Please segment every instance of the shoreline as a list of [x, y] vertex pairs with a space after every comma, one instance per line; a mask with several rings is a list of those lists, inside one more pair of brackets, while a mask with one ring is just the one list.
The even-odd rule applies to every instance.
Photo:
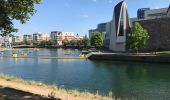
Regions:
[[110, 61], [120, 61], [124, 62], [122, 61], [131, 62], [137, 62], [152, 63], [158, 63], [169, 64], [170, 62], [170, 55], [161, 55], [155, 54], [157, 55], [151, 54], [136, 54], [120, 53], [93, 53], [89, 55], [88, 58], [88, 59], [93, 60], [100, 60], [100, 61], [102, 60], [107, 61], [105, 60]]
[[15, 77], [2, 74], [0, 74], [0, 85], [1, 87], [5, 87], [14, 89], [25, 92], [31, 93], [33, 94], [42, 96], [47, 98], [50, 97], [59, 99], [64, 100], [113, 100], [112, 93], [108, 93], [110, 94], [107, 96], [100, 96], [98, 93], [94, 94], [87, 92], [80, 92], [76, 90], [69, 90], [63, 89], [53, 85], [48, 85], [40, 82], [30, 81], [25, 80]]

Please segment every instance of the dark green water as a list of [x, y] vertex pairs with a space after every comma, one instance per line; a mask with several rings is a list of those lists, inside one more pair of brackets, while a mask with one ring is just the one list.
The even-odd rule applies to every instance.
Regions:
[[164, 64], [157, 64], [135, 63], [122, 62], [106, 61], [98, 61], [66, 59], [59, 59], [61, 60], [53, 59], [41, 59], [37, 57], [55, 57], [72, 56], [77, 57], [81, 51], [75, 50], [69, 50], [57, 49], [59, 50], [54, 49], [52, 50], [44, 49], [39, 51], [34, 50], [14, 51], [5, 52], [4, 55], [10, 55], [14, 52], [20, 53], [21, 52], [27, 52], [29, 56], [36, 57], [34, 58], [22, 58], [18, 59], [8, 58], [0, 58], [0, 72], [5, 74], [12, 75], [23, 78], [23, 79], [39, 81], [46, 83], [53, 84], [68, 89], [76, 89], [82, 91], [89, 90], [87, 91], [94, 92], [98, 91], [99, 93], [104, 95], [109, 93], [111, 91], [115, 97], [124, 99], [135, 100], [166, 100], [170, 99], [170, 65]]

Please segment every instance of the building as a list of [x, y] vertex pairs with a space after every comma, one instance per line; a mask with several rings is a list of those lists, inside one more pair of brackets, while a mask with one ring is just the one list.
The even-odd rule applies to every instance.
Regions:
[[65, 39], [69, 41], [74, 40], [75, 40], [75, 33], [71, 32], [62, 32], [62, 40], [66, 40]]
[[33, 40], [36, 41], [46, 41], [50, 40], [50, 36], [47, 34], [42, 33], [40, 32], [36, 32], [38, 33], [34, 33], [33, 36]]
[[89, 39], [91, 39], [93, 35], [93, 33], [97, 31], [96, 29], [91, 29], [87, 32], [89, 32]]
[[[106, 32], [107, 39], [109, 39], [110, 43], [109, 44], [109, 49], [113, 51], [126, 51], [126, 48], [125, 47], [127, 34], [129, 31], [131, 25], [130, 24], [129, 18], [128, 16], [127, 7], [125, 1], [123, 1], [119, 3], [115, 6], [114, 10], [113, 19], [109, 22], [105, 25], [107, 25]], [[109, 36], [111, 38], [108, 38]]]
[[0, 47], [3, 45], [4, 41], [4, 37], [0, 36]]
[[81, 36], [78, 34], [74, 36], [74, 40], [79, 41], [77, 40], [81, 40], [85, 37], [83, 36]]
[[137, 17], [140, 21], [140, 19], [145, 19], [145, 11], [150, 10], [150, 8], [140, 8], [142, 9], [138, 9], [137, 13]]
[[23, 38], [24, 43], [25, 42], [29, 42], [33, 40], [33, 35], [24, 35]]
[[104, 47], [109, 48], [110, 43], [110, 39], [111, 29], [111, 21], [109, 21], [108, 23], [107, 21], [106, 28], [106, 33], [104, 43]]
[[170, 17], [170, 5], [169, 7], [156, 9], [144, 8], [140, 8], [137, 13], [138, 13], [137, 16], [138, 14], [138, 19], [141, 20], [146, 20], [159, 18]]
[[24, 41], [24, 37], [22, 36], [14, 36], [12, 40], [14, 43], [23, 42]]
[[12, 41], [12, 37], [8, 35], [3, 37], [4, 39], [4, 43], [3, 43], [5, 48], [11, 48], [12, 46], [11, 47]]
[[69, 40], [67, 41], [75, 40], [79, 40], [83, 39], [83, 37], [78, 35], [78, 34], [73, 33], [75, 32], [66, 32], [56, 31], [52, 31], [51, 34], [51, 39], [56, 42], [56, 45], [63, 45], [63, 40]]
[[105, 40], [106, 30], [106, 24], [108, 23], [101, 23], [99, 24], [98, 24], [96, 29], [93, 29], [89, 30], [89, 39], [91, 39], [93, 35], [94, 31], [95, 33], [96, 31], [101, 33], [103, 40]]
[[50, 38], [51, 36], [51, 40], [55, 41], [56, 43], [56, 45], [62, 45], [62, 32], [58, 31], [52, 31], [51, 34]]

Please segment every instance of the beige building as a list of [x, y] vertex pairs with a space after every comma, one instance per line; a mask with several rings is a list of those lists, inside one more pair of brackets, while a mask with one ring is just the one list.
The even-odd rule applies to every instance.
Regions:
[[51, 34], [51, 39], [56, 42], [56, 45], [63, 45], [63, 40], [69, 40], [67, 41], [75, 40], [79, 40], [83, 39], [83, 36], [78, 36], [80, 35], [73, 33], [75, 32], [66, 32], [56, 31], [52, 31]]
[[23, 38], [24, 43], [25, 42], [32, 41], [33, 39], [33, 35], [24, 35]]
[[34, 33], [33, 36], [33, 40], [38, 41], [49, 41], [50, 40], [50, 36], [47, 34], [42, 33], [40, 32], [36, 32], [38, 33]]
[[23, 36], [15, 36], [14, 35], [13, 40], [14, 43], [23, 42], [24, 38]]

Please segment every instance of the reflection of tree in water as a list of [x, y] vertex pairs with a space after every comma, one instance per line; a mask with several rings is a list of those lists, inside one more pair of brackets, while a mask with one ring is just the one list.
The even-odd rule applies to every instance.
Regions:
[[[104, 85], [109, 85], [110, 89], [112, 89], [113, 95], [117, 100], [117, 98], [125, 99], [134, 100], [139, 99], [143, 99], [143, 100], [148, 98], [150, 99], [159, 98], [164, 96], [169, 97], [167, 94], [167, 90], [168, 91], [170, 92], [170, 89], [164, 87], [170, 87], [170, 86], [167, 85], [170, 85], [170, 75], [168, 65], [155, 64], [137, 63], [119, 62], [99, 61], [95, 61], [97, 69], [103, 69], [107, 70], [107, 73], [109, 73], [107, 77], [111, 80], [106, 82], [109, 82]], [[163, 91], [164, 92], [159, 92], [159, 90]], [[161, 97], [156, 97], [158, 95]]]
[[135, 63], [129, 63], [127, 67], [126, 68], [126, 72], [128, 77], [133, 80], [137, 81], [144, 80], [160, 80], [164, 79], [162, 80], [168, 80], [169, 82], [170, 78], [170, 74], [169, 72], [170, 68], [168, 66], [170, 65], [154, 64], [139, 63], [133, 64]]
[[107, 79], [108, 77], [110, 81], [104, 85], [108, 85], [111, 91], [112, 91], [113, 96], [116, 100], [118, 99], [125, 100], [129, 97], [126, 96], [128, 96], [127, 92], [128, 94], [127, 90], [128, 92], [127, 88], [128, 86], [127, 82], [128, 84], [127, 80], [128, 82], [126, 75], [126, 64], [124, 64], [121, 62], [116, 62], [104, 61], [100, 62], [102, 61], [96, 61], [94, 62], [96, 67], [99, 69], [101, 69], [100, 71], [104, 69], [108, 71], [106, 72], [109, 73], [107, 77]]

